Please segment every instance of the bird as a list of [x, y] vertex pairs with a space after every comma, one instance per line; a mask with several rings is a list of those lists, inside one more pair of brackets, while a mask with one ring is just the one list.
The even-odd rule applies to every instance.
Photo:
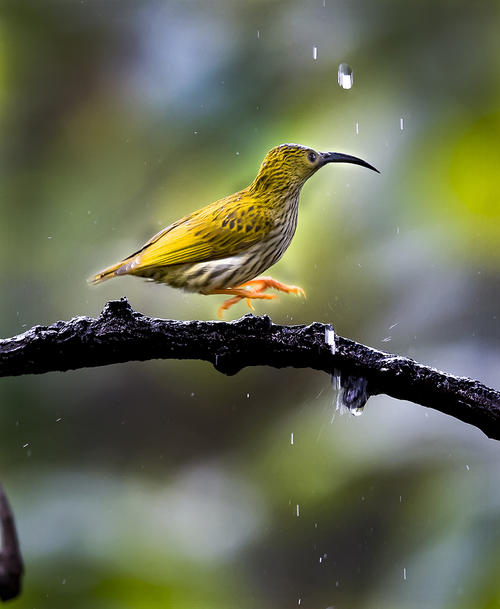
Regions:
[[288, 143], [276, 146], [267, 153], [253, 182], [246, 188], [218, 200], [174, 222], [156, 234], [139, 249], [121, 261], [103, 270], [88, 280], [93, 285], [112, 278], [127, 275], [138, 276], [174, 287], [206, 295], [230, 295], [217, 310], [219, 318], [233, 305], [244, 299], [253, 311], [252, 300], [272, 300], [277, 295], [265, 293], [269, 288], [306, 297], [304, 290], [297, 286], [284, 284], [268, 276], [258, 277], [281, 258], [291, 242], [296, 229], [300, 191], [305, 182], [321, 168], [330, 163], [347, 163], [359, 165], [380, 173], [376, 168], [358, 157], [336, 152], [321, 152], [299, 144]]

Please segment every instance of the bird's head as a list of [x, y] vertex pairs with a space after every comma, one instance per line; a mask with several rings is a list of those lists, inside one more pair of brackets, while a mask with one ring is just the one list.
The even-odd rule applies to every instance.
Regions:
[[270, 150], [267, 154], [252, 185], [255, 190], [262, 191], [290, 191], [299, 190], [307, 180], [319, 169], [329, 163], [351, 163], [363, 166], [378, 172], [373, 166], [358, 158], [347, 154], [331, 152], [319, 152], [311, 148], [296, 144], [282, 144]]

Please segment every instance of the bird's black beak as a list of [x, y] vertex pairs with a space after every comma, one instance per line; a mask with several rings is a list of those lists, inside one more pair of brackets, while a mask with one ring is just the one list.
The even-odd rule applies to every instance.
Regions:
[[326, 152], [321, 154], [324, 164], [329, 163], [347, 163], [356, 164], [370, 169], [379, 173], [380, 173], [377, 169], [363, 160], [359, 158], [347, 154], [332, 152]]

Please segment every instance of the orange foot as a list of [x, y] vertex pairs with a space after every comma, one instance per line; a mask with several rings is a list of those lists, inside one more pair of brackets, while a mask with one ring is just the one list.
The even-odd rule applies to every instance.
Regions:
[[241, 300], [245, 299], [250, 309], [254, 310], [251, 299], [265, 299], [269, 300], [277, 297], [273, 294], [262, 294], [266, 289], [271, 288], [288, 293], [292, 293], [306, 297], [305, 292], [302, 288], [295, 286], [288, 286], [269, 277], [264, 277], [258, 279], [252, 280], [233, 288], [222, 289], [218, 290], [214, 290], [209, 294], [227, 294], [233, 297], [225, 301], [218, 309], [218, 317], [222, 318], [224, 311]]
[[301, 287], [295, 286], [290, 286], [282, 283], [269, 277], [264, 277], [256, 279], [247, 282], [237, 287], [255, 286], [255, 291], [258, 293], [262, 292], [269, 288], [273, 288], [279, 291], [296, 294], [301, 296], [306, 297], [306, 293]]

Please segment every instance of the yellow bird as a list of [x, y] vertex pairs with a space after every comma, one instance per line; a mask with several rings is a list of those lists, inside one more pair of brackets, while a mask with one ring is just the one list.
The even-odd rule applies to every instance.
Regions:
[[269, 277], [256, 278], [281, 258], [290, 244], [296, 229], [299, 197], [302, 186], [319, 169], [329, 163], [352, 163], [377, 171], [373, 166], [354, 156], [332, 152], [322, 152], [297, 144], [283, 144], [269, 150], [254, 181], [246, 188], [200, 209], [164, 228], [137, 251], [118, 263], [102, 271], [88, 281], [98, 283], [116, 276], [133, 275], [205, 295], [223, 294], [232, 296], [218, 308], [219, 317], [232, 305], [244, 299], [252, 310], [251, 299], [272, 299], [276, 295], [263, 293], [270, 287], [282, 292], [306, 295], [300, 287], [285, 285]]

